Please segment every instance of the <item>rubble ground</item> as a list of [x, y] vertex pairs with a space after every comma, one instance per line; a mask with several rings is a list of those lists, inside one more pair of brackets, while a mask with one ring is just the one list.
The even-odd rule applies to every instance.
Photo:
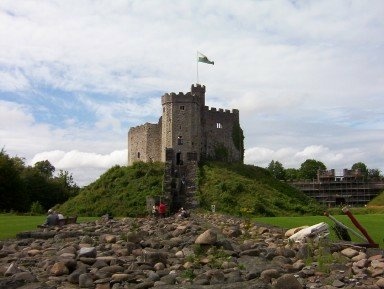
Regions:
[[70, 289], [81, 288], [104, 289], [155, 288], [163, 289], [174, 288], [232, 288], [293, 289], [314, 288], [333, 289], [338, 288], [377, 289], [384, 288], [384, 257], [381, 249], [359, 247], [352, 244], [334, 244], [322, 238], [318, 241], [310, 239], [300, 243], [289, 241], [282, 229], [216, 213], [202, 213], [192, 212], [189, 218], [168, 217], [163, 219], [147, 218], [126, 218], [119, 220], [110, 220], [100, 219], [96, 221], [41, 229], [18, 234], [18, 238], [0, 241], [0, 289], [54, 289]]

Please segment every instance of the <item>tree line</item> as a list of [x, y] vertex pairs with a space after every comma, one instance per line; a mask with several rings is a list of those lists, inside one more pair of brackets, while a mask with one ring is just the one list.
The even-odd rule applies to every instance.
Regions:
[[[320, 161], [312, 159], [308, 159], [302, 163], [299, 169], [291, 168], [285, 169], [282, 164], [278, 161], [271, 161], [266, 169], [276, 178], [280, 180], [290, 181], [293, 180], [308, 180], [317, 179], [317, 175], [318, 171], [326, 171], [327, 167]], [[383, 181], [384, 178], [379, 169], [374, 168], [370, 169], [362, 162], [357, 162], [352, 165], [351, 170], [360, 170], [361, 174], [364, 176], [367, 181]]]
[[75, 183], [72, 176], [68, 171], [60, 170], [55, 174], [55, 167], [47, 160], [35, 163], [34, 166], [27, 166], [24, 159], [19, 157], [11, 157], [2, 149], [0, 152], [0, 212], [7, 212], [14, 211], [23, 213], [28, 212], [42, 213], [57, 204], [61, 204], [70, 198], [78, 194], [79, 188]]

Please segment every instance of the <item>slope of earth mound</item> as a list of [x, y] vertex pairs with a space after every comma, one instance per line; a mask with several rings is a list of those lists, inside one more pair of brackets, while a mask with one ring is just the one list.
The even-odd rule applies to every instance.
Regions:
[[295, 188], [274, 178], [266, 169], [250, 165], [217, 163], [209, 163], [200, 167], [199, 174], [199, 192], [200, 204], [203, 208], [210, 209], [211, 205], [215, 205], [216, 209], [228, 214], [246, 216], [290, 216], [288, 215], [322, 214], [324, 208], [316, 201]]
[[[301, 192], [285, 183], [275, 179], [267, 170], [255, 166], [239, 164], [217, 163], [210, 162], [199, 166], [198, 170], [196, 198], [203, 209], [211, 210], [211, 205], [215, 205], [217, 211], [239, 216], [279, 216], [313, 214], [321, 214], [324, 210], [318, 203]], [[94, 216], [101, 216], [108, 213], [114, 216], [122, 216], [134, 217], [146, 215], [146, 196], [162, 195], [163, 189], [164, 163], [136, 163], [130, 167], [116, 166], [110, 169], [93, 183], [86, 187], [81, 189], [79, 194], [59, 207], [58, 210], [67, 215]]]

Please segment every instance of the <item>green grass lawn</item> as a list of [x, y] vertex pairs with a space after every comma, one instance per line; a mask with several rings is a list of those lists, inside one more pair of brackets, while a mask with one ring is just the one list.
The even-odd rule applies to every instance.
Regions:
[[[288, 229], [305, 225], [311, 226], [319, 223], [324, 222], [331, 226], [335, 224], [332, 220], [325, 216], [304, 216], [302, 217], [261, 217], [253, 218], [254, 221], [257, 222], [268, 224], [276, 226], [283, 228]], [[354, 215], [357, 220], [363, 227], [367, 231], [369, 235], [375, 242], [379, 244], [380, 248], [384, 248], [384, 240], [383, 242], [384, 234], [384, 214], [372, 214], [358, 215]], [[351, 221], [346, 215], [333, 215], [336, 219], [357, 232], [361, 235], [363, 235], [355, 226]], [[349, 232], [353, 242], [362, 243], [362, 242], [359, 238], [354, 236], [353, 233]], [[338, 240], [332, 229], [330, 229], [331, 233], [331, 240], [335, 241]]]
[[[25, 216], [9, 214], [0, 214], [0, 240], [6, 239], [15, 238], [17, 233], [24, 231], [29, 231], [37, 229], [37, 225], [40, 225], [44, 223], [47, 217], [43, 215], [41, 216]], [[97, 217], [79, 217], [77, 222], [82, 222], [89, 221], [97, 219]]]

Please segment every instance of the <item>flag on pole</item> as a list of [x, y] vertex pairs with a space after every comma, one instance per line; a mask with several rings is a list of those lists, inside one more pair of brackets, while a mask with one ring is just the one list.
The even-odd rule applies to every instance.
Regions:
[[214, 65], [214, 61], [210, 61], [207, 57], [208, 56], [203, 55], [202, 53], [198, 52], [198, 57], [197, 61], [200, 62], [201, 62]]

